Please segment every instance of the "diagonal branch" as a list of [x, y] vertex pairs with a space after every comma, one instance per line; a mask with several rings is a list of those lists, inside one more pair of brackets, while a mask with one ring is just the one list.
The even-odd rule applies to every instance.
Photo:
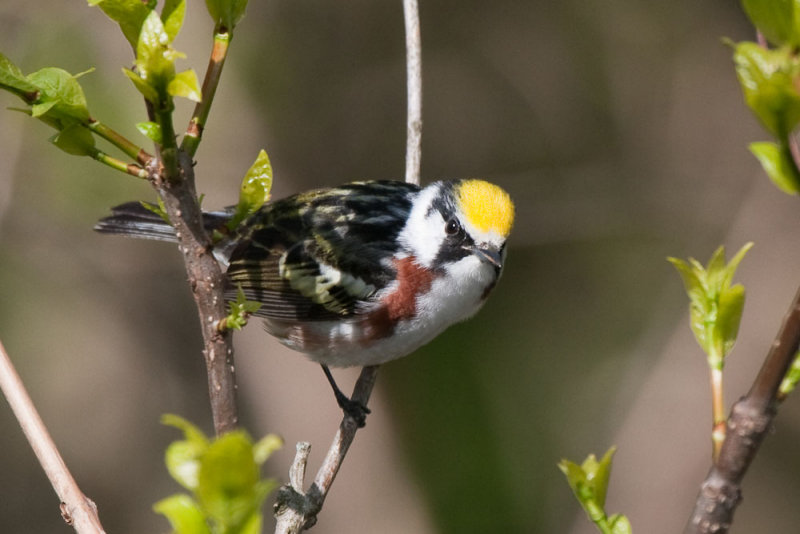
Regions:
[[213, 46], [201, 91], [202, 99], [196, 106], [182, 142], [181, 148], [192, 157], [196, 154], [209, 114], [210, 110], [221, 76], [232, 36], [230, 30], [217, 26], [215, 29]]
[[45, 426], [1, 342], [0, 345], [0, 386], [36, 456], [62, 503], [61, 508], [62, 518], [80, 534], [104, 534], [104, 530], [100, 522], [95, 504], [83, 494], [72, 476]]
[[800, 346], [800, 289], [784, 318], [783, 323], [749, 392], [734, 405], [727, 423], [727, 434], [718, 459], [701, 486], [694, 509], [685, 530], [685, 534], [723, 534], [728, 532], [736, 509], [741, 500], [741, 483], [775, 417], [777, 409], [777, 393], [783, 379], [790, 367]]

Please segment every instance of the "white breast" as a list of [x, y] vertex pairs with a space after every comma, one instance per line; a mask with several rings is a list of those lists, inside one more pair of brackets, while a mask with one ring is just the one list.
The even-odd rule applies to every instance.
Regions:
[[413, 318], [400, 320], [395, 326], [391, 337], [365, 342], [358, 320], [324, 321], [294, 325], [283, 321], [267, 320], [267, 329], [283, 343], [291, 348], [307, 354], [314, 361], [336, 367], [376, 365], [407, 355], [430, 341], [451, 325], [469, 318], [479, 310], [485, 299], [487, 289], [495, 283], [496, 273], [494, 268], [474, 256], [468, 256], [446, 268], [446, 273], [433, 281], [429, 292], [417, 298], [417, 313]]

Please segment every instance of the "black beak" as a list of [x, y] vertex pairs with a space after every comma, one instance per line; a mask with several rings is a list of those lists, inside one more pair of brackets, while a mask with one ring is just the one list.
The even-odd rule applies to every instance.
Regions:
[[480, 257], [494, 266], [499, 270], [502, 266], [502, 250], [497, 250], [493, 248], [484, 248], [476, 246], [473, 250]]

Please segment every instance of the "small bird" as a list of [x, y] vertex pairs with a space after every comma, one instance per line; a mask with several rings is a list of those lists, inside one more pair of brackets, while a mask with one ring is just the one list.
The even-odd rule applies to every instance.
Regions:
[[[424, 187], [397, 181], [366, 181], [304, 192], [264, 205], [215, 244], [215, 254], [226, 269], [226, 298], [233, 299], [240, 288], [248, 299], [263, 304], [255, 314], [263, 318], [266, 330], [287, 346], [321, 364], [344, 411], [359, 411], [337, 387], [327, 367], [374, 366], [406, 355], [427, 343], [452, 324], [469, 318], [481, 308], [500, 276], [506, 256], [506, 243], [514, 221], [514, 204], [502, 188], [477, 178], [434, 182]], [[97, 232], [176, 242], [174, 231], [162, 218], [136, 201], [112, 208], [112, 214], [96, 223]], [[204, 213], [204, 224], [210, 232], [224, 230], [234, 210]]]

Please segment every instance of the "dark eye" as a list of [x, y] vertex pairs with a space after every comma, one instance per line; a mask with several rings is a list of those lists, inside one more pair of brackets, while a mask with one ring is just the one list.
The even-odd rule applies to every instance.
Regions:
[[457, 220], [451, 217], [446, 223], [445, 227], [445, 231], [448, 236], [453, 236], [457, 234], [460, 230], [460, 226]]

